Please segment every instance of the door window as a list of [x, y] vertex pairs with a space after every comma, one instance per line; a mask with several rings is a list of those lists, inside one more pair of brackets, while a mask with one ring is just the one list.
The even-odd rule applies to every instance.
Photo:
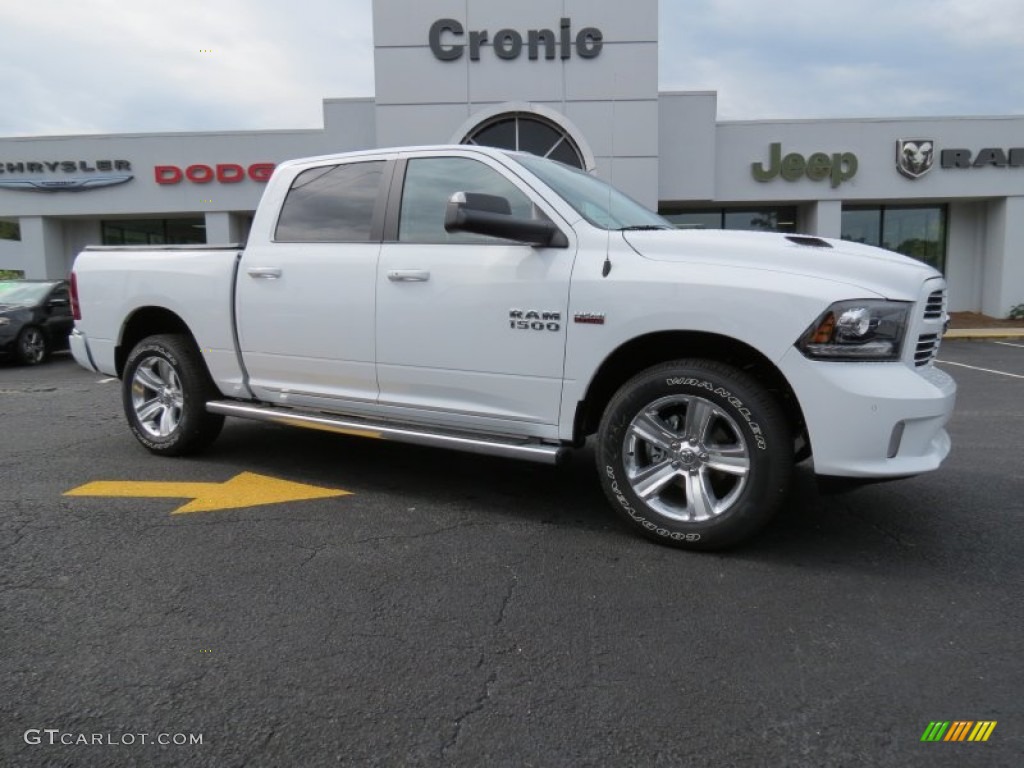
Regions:
[[509, 201], [513, 217], [539, 218], [530, 199], [511, 182], [489, 166], [468, 158], [418, 158], [408, 161], [403, 192], [399, 225], [399, 241], [419, 243], [508, 243], [498, 238], [465, 232], [447, 232], [443, 226], [448, 199], [456, 192], [473, 192], [501, 196]]
[[371, 238], [373, 216], [385, 164], [382, 160], [312, 168], [302, 172], [295, 179], [287, 196], [278, 221], [275, 237], [277, 242], [368, 242]]

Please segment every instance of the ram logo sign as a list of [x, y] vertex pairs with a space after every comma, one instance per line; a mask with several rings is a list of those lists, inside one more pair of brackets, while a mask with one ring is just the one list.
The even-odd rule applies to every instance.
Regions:
[[923, 176], [933, 167], [934, 159], [934, 141], [930, 139], [902, 139], [897, 141], [897, 151], [896, 155], [897, 169], [902, 175], [910, 179], [915, 180]]

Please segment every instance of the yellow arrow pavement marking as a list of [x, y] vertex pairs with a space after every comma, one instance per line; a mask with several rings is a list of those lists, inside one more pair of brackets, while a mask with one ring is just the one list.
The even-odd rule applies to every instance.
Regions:
[[351, 495], [348, 491], [318, 487], [279, 479], [248, 472], [244, 472], [223, 483], [183, 482], [99, 481], [86, 484], [65, 492], [65, 496], [140, 497], [163, 498], [187, 498], [193, 500], [174, 510], [172, 514], [214, 511], [304, 500], [329, 498]]

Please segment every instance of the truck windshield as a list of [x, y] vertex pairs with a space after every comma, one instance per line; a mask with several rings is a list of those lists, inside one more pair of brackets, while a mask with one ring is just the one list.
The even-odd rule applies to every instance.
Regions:
[[524, 153], [509, 154], [513, 158], [549, 186], [576, 210], [583, 218], [596, 227], [608, 230], [651, 229], [674, 229], [668, 221], [604, 182], [588, 174], [560, 163]]

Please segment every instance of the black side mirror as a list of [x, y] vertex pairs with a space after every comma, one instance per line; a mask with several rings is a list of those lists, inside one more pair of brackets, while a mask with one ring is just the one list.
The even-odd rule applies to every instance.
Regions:
[[456, 192], [450, 198], [446, 207], [444, 227], [449, 232], [462, 231], [502, 238], [531, 245], [564, 248], [568, 247], [568, 240], [553, 222], [544, 220], [512, 216], [510, 203], [506, 198], [482, 193]]

